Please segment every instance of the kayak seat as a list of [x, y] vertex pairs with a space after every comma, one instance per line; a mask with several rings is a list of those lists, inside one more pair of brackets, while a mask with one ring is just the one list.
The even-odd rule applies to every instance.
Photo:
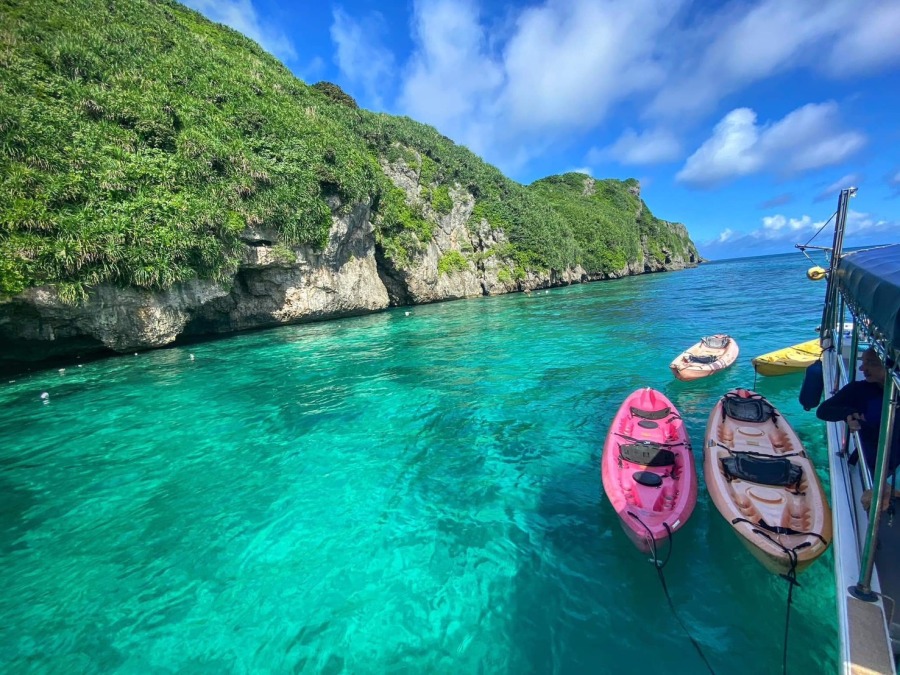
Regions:
[[665, 418], [671, 413], [671, 409], [669, 407], [659, 410], [649, 411], [632, 407], [630, 408], [632, 416], [650, 420], [657, 420]]
[[765, 422], [770, 419], [774, 419], [776, 415], [774, 407], [762, 398], [743, 398], [735, 395], [729, 392], [723, 399], [723, 410], [726, 416], [739, 421], [757, 423]]
[[632, 478], [641, 485], [649, 487], [655, 487], [657, 488], [661, 486], [663, 481], [661, 476], [655, 473], [647, 471], [637, 471], [632, 474]]
[[763, 485], [788, 487], [800, 485], [804, 471], [801, 466], [793, 463], [787, 458], [776, 458], [758, 457], [741, 454], [737, 454], [729, 457], [722, 458], [722, 465], [725, 476], [728, 481], [738, 479]]
[[663, 466], [673, 466], [675, 463], [675, 453], [658, 444], [650, 442], [638, 442], [640, 443], [623, 444], [619, 444], [620, 458], [630, 462], [644, 466], [658, 467]]
[[689, 355], [689, 360], [691, 363], [708, 364], [718, 361], [719, 357], [715, 355]]
[[730, 338], [726, 336], [709, 336], [701, 339], [701, 343], [710, 348], [715, 349], [723, 349], [729, 344]]

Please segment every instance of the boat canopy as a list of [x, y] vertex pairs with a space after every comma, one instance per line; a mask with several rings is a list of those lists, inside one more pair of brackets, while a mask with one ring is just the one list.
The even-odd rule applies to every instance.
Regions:
[[877, 248], [850, 252], [841, 257], [837, 267], [837, 278], [840, 291], [855, 312], [870, 320], [870, 327], [874, 329], [877, 336], [883, 339], [887, 348], [895, 353], [900, 352], [900, 243]]

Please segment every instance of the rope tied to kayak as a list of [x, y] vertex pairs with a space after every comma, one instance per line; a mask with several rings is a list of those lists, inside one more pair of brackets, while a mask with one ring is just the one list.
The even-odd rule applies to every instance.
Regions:
[[806, 541], [789, 549], [771, 536], [760, 527], [778, 534], [816, 536], [825, 544], [825, 540], [820, 534], [813, 532], [802, 532], [782, 527], [770, 526], [763, 521], [757, 523], [741, 518], [736, 518], [731, 523], [746, 522], [752, 526], [752, 532], [764, 537], [783, 550], [788, 559], [790, 567], [787, 573], [780, 576], [788, 582], [788, 590], [783, 645], [782, 673], [786, 675], [787, 669], [788, 640], [793, 591], [795, 586], [800, 586], [797, 577], [798, 551], [811, 546], [812, 542]]
[[651, 552], [653, 557], [651, 561], [656, 569], [666, 599], [673, 616], [689, 639], [711, 674], [715, 675], [713, 668], [703, 653], [702, 649], [678, 615], [668, 591], [664, 576], [663, 569], [669, 561], [673, 547], [673, 531], [667, 522], [662, 521], [667, 533], [668, 547], [665, 561], [660, 562], [656, 542], [650, 529], [633, 511], [626, 511], [628, 515], [634, 518], [647, 531]]
[[[746, 455], [767, 458], [774, 456], [769, 453], [765, 453], [747, 450], [736, 450], [720, 442], [716, 442], [716, 446], [726, 450], [732, 455]], [[807, 457], [806, 452], [801, 450], [790, 453], [786, 453], [778, 455], [779, 458], [784, 458], [798, 456], [805, 458]]]

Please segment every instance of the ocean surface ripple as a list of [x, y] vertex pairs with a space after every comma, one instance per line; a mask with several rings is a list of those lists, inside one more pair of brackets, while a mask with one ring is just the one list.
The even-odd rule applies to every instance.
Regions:
[[[705, 420], [718, 397], [733, 386], [754, 387], [753, 356], [815, 337], [824, 288], [805, 280], [808, 261], [795, 254], [708, 264], [695, 269], [523, 294], [396, 309], [365, 317], [286, 327], [27, 375], [0, 386], [0, 626], [0, 668], [3, 672], [94, 673], [697, 673], [706, 669], [669, 610], [652, 564], [629, 543], [601, 489], [598, 458], [612, 417], [625, 395], [644, 385], [659, 389], [675, 403], [686, 420], [700, 471]], [[700, 502], [689, 522], [677, 535], [665, 574], [672, 601], [717, 673], [736, 675], [780, 672], [788, 585], [765, 571], [741, 545], [710, 502], [701, 480]], [[788, 660], [790, 672], [836, 672], [838, 655], [831, 552], [802, 575], [792, 608]], [[694, 384], [674, 381], [668, 362], [705, 334], [729, 332], [742, 348], [736, 366]], [[797, 403], [800, 376], [756, 380], [756, 388], [783, 409], [827, 481], [823, 430]]]

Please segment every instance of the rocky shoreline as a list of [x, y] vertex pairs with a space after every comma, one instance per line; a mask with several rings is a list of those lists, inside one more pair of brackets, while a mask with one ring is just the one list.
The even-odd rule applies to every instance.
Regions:
[[[64, 360], [144, 350], [241, 331], [372, 313], [394, 306], [412, 305], [541, 289], [639, 274], [683, 269], [703, 262], [697, 255], [685, 260], [663, 249], [664, 261], [652, 257], [643, 241], [643, 258], [610, 275], [589, 274], [579, 267], [513, 277], [509, 263], [493, 253], [506, 243], [505, 232], [491, 229], [485, 220], [472, 227], [471, 216], [475, 201], [468, 193], [452, 190], [453, 210], [448, 214], [427, 213], [436, 224], [434, 235], [406, 266], [397, 265], [377, 246], [369, 203], [354, 204], [348, 211], [335, 201], [330, 204], [333, 215], [327, 246], [320, 252], [307, 247], [286, 248], [274, 232], [249, 228], [243, 235], [243, 260], [228, 284], [196, 279], [159, 292], [105, 285], [92, 288], [86, 300], [76, 305], [63, 303], [53, 286], [32, 288], [0, 304], [0, 368], [7, 372], [46, 367]], [[418, 186], [414, 178], [395, 166], [390, 177], [415, 198]], [[466, 261], [465, 269], [440, 270], [441, 258], [454, 251]], [[689, 236], [683, 225], [670, 223], [686, 240]]]

